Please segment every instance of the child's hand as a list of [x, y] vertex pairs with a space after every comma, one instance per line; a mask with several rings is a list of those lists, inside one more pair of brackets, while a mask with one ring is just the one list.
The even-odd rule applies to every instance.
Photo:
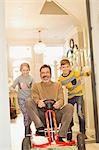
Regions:
[[12, 92], [14, 92], [16, 90], [12, 87], [11, 87], [8, 89]]
[[86, 76], [90, 76], [91, 72], [86, 72]]
[[83, 68], [83, 71], [86, 76], [89, 76], [91, 73], [90, 67], [88, 66], [87, 66]]

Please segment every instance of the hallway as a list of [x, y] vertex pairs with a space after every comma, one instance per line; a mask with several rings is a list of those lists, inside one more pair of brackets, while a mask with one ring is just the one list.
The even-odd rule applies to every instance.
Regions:
[[[12, 146], [12, 150], [21, 150], [21, 146], [22, 140], [24, 137], [24, 131], [23, 120], [22, 115], [19, 115], [15, 120], [11, 120], [11, 138]], [[86, 150], [99, 150], [99, 144], [94, 143], [94, 139], [92, 139], [88, 137], [88, 139], [86, 141]], [[66, 150], [77, 150], [77, 148], [75, 147], [71, 147], [73, 148], [69, 147], [66, 147]], [[33, 133], [33, 130], [35, 134], [35, 128], [33, 124], [31, 125], [32, 131]], [[76, 134], [77, 130], [76, 126], [74, 129], [74, 131], [75, 129], [74, 134]], [[58, 148], [56, 149], [55, 147], [56, 150], [60, 148]]]
[[[69, 50], [70, 54], [71, 65], [72, 63], [76, 69], [82, 69], [85, 67], [91, 67], [91, 81], [89, 86], [89, 82], [86, 82], [87, 79], [85, 80], [87, 93], [88, 93], [85, 106], [86, 108], [87, 124], [89, 128], [95, 129], [97, 136], [97, 142], [99, 143], [99, 90], [99, 42], [99, 1], [95, 0], [0, 0], [0, 17], [1, 21], [0, 30], [0, 73], [1, 71], [0, 80], [1, 85], [0, 92], [1, 103], [0, 112], [0, 117], [2, 121], [0, 123], [0, 150], [17, 150], [21, 150], [21, 143], [24, 136], [24, 129], [23, 124], [22, 117], [19, 116], [16, 120], [16, 125], [14, 122], [10, 123], [9, 108], [9, 88], [13, 81], [20, 71], [19, 70], [19, 65], [24, 61], [29, 63], [31, 67], [31, 75], [35, 78], [35, 82], [39, 80], [39, 69], [42, 64], [44, 59], [51, 60], [51, 62], [47, 62], [53, 66], [51, 66], [53, 70], [54, 75], [54, 79], [56, 79], [60, 73], [59, 66], [58, 67], [59, 59], [66, 56]], [[52, 62], [52, 58], [44, 56], [42, 52], [40, 55], [38, 50], [36, 53], [34, 46], [42, 40], [46, 47], [63, 47], [63, 55], [59, 58], [57, 55], [57, 59], [54, 59], [54, 65]], [[45, 6], [51, 6], [55, 5], [55, 8], [59, 8], [57, 12], [53, 11], [52, 13], [50, 12], [44, 11]], [[87, 149], [99, 149], [99, 144], [86, 144]], [[92, 87], [92, 91], [91, 93], [88, 87]], [[41, 31], [41, 39], [38, 33]], [[53, 58], [53, 52], [49, 51]], [[14, 53], [14, 50], [17, 50], [17, 54]], [[74, 57], [71, 57], [73, 53], [74, 49]], [[70, 43], [71, 38], [74, 42]], [[10, 141], [12, 136], [12, 142]], [[11, 50], [13, 51], [11, 55]], [[11, 131], [9, 130], [11, 126]], [[12, 148], [10, 147], [12, 143]], [[95, 128], [92, 126], [95, 125]], [[57, 70], [56, 65], [58, 68]]]

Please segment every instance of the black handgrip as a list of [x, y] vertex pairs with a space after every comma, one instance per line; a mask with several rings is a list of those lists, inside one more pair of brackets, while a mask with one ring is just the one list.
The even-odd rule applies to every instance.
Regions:
[[52, 110], [53, 108], [53, 106], [56, 101], [52, 99], [48, 99], [44, 101], [44, 102], [46, 106], [47, 111], [48, 110]]

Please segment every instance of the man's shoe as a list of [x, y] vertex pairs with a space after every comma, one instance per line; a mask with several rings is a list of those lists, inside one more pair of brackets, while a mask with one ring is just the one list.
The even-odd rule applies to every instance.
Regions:
[[39, 127], [38, 129], [37, 127], [36, 134], [37, 135], [41, 136], [45, 136], [45, 134], [44, 127]]
[[62, 137], [58, 137], [58, 141], [61, 142], [65, 142]]

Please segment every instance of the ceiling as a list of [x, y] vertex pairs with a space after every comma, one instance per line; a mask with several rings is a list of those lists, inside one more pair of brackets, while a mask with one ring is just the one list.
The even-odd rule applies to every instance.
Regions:
[[[5, 9], [6, 23], [6, 27], [7, 39], [10, 41], [17, 41], [17, 43], [24, 43], [24, 41], [33, 42], [35, 43], [38, 39], [39, 35], [38, 33], [38, 29], [42, 30], [41, 31], [41, 38], [44, 42], [48, 44], [51, 43], [63, 43], [66, 37], [66, 35], [71, 27], [80, 26], [84, 26], [85, 20], [86, 20], [85, 9], [85, 0], [52, 0], [54, 1], [48, 0], [5, 0]], [[54, 4], [54, 6], [52, 5], [50, 4]]]

